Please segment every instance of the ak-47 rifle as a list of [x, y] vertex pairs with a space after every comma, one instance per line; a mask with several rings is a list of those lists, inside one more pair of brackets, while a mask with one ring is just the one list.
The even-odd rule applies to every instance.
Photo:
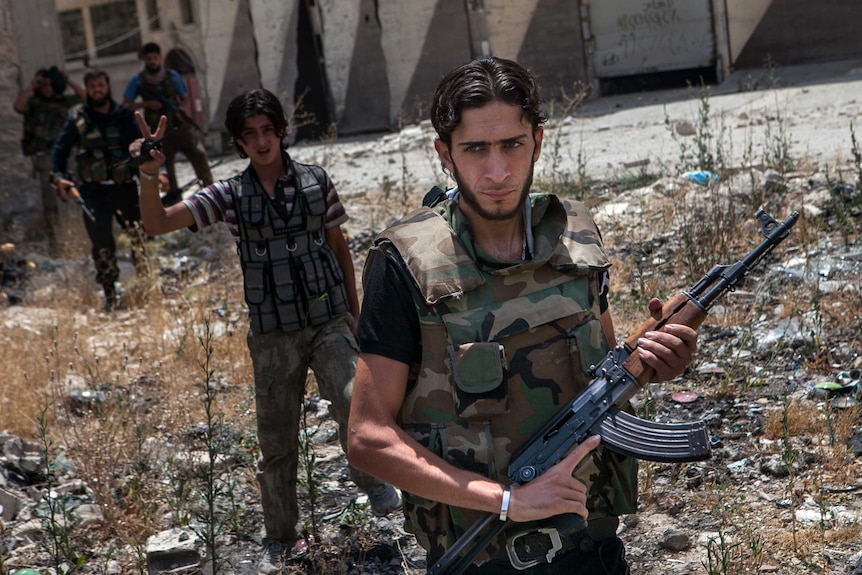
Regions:
[[[194, 178], [181, 185], [178, 189], [181, 194], [186, 191], [193, 186], [197, 184], [202, 188], [206, 187], [206, 184], [199, 178], [196, 175]], [[224, 159], [218, 159], [208, 164], [210, 169], [210, 170], [222, 164]]]
[[93, 213], [89, 209], [80, 194], [78, 190], [75, 186], [71, 186], [68, 191], [69, 195], [78, 203], [82, 211], [85, 215], [90, 221], [95, 223], [96, 219]]
[[[96, 221], [95, 216], [87, 206], [80, 194], [76, 186], [72, 185], [67, 188], [66, 193], [79, 204], [80, 207], [85, 216], [92, 222]], [[49, 177], [49, 183], [59, 191], [57, 180], [57, 176], [52, 172]]]
[[[620, 345], [611, 350], [600, 364], [589, 370], [594, 377], [586, 389], [565, 406], [513, 455], [507, 472], [512, 486], [524, 485], [541, 475], [558, 462], [573, 448], [589, 436], [599, 434], [607, 448], [626, 456], [657, 462], [682, 462], [708, 459], [712, 455], [704, 422], [664, 424], [642, 420], [621, 410], [636, 393], [652, 379], [655, 370], [641, 363], [637, 351], [638, 341], [647, 331], [655, 331], [670, 323], [699, 328], [713, 304], [728, 291], [732, 291], [767, 254], [786, 238], [800, 216], [795, 211], [780, 224], [760, 208], [756, 214], [764, 240], [741, 260], [731, 265], [716, 265], [689, 290], [679, 293], [664, 304], [660, 315], [646, 321]], [[481, 552], [504, 528], [507, 522], [499, 520], [498, 514], [488, 513], [474, 523], [427, 572], [431, 575], [458, 575], [464, 572]], [[555, 545], [539, 561], [521, 560], [513, 546], [506, 546], [512, 563], [522, 568], [552, 559], [560, 547]], [[572, 533], [585, 527], [585, 521], [578, 515], [567, 516], [567, 532]]]
[[158, 101], [162, 104], [162, 114], [169, 117], [172, 115], [180, 118], [182, 122], [190, 124], [201, 136], [206, 136], [206, 132], [195, 121], [177, 102], [165, 97], [157, 97]]

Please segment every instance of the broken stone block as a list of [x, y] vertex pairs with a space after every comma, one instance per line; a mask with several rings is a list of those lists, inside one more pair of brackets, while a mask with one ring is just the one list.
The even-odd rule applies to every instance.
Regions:
[[212, 575], [212, 565], [208, 559], [204, 542], [193, 530], [186, 528], [176, 528], [155, 534], [148, 539], [146, 555], [149, 575], [208, 575]]

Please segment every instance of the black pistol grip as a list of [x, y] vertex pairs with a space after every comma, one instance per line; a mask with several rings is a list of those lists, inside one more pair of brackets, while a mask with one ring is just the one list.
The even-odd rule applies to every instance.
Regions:
[[129, 157], [126, 162], [129, 166], [138, 167], [143, 163], [152, 159], [149, 152], [154, 149], [162, 150], [164, 137], [151, 140], [147, 139], [143, 141], [141, 146], [140, 155], [136, 157]]

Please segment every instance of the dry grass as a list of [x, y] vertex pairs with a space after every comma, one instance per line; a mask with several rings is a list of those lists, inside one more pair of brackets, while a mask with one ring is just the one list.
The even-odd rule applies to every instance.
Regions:
[[[217, 386], [216, 409], [242, 437], [234, 447], [236, 457], [253, 458], [252, 371], [244, 338], [247, 326], [239, 272], [231, 240], [220, 233], [184, 235], [181, 241], [158, 249], [169, 255], [183, 248], [193, 255], [200, 246], [214, 244], [226, 263], [218, 269], [203, 268], [173, 275], [151, 270], [148, 276], [124, 282], [129, 308], [109, 316], [99, 313], [100, 297], [86, 256], [61, 272], [61, 281], [35, 288], [25, 314], [7, 315], [0, 368], [6, 376], [0, 392], [0, 426], [22, 437], [33, 438], [42, 413], [52, 442], [51, 461], [64, 451], [105, 512], [102, 538], [117, 538], [138, 549], [147, 535], [163, 527], [166, 515], [176, 522], [190, 514], [189, 492], [182, 492], [180, 452], [199, 451], [192, 432], [205, 417], [202, 396], [202, 327], [208, 320], [214, 334], [210, 366]], [[829, 411], [809, 401], [793, 401], [764, 410], [763, 437], [753, 436], [739, 448], [761, 457], [782, 454], [784, 449], [811, 452], [817, 460], [792, 477], [743, 485], [725, 469], [725, 462], [680, 466], [641, 464], [642, 510], [672, 515], [694, 511], [725, 534], [734, 573], [756, 573], [762, 565], [779, 564], [789, 573], [810, 572], [802, 557], [811, 556], [825, 570], [825, 549], [857, 542], [862, 528], [859, 522], [802, 528], [793, 516], [807, 496], [827, 505], [847, 499], [846, 486], [857, 486], [860, 464], [844, 445], [858, 424], [859, 410]], [[632, 199], [626, 211], [600, 226], [613, 257], [611, 309], [620, 341], [643, 322], [650, 297], [669, 298], [717, 264], [732, 264], [761, 240], [746, 196], [736, 189], [713, 194], [684, 183], [666, 191], [648, 190]], [[816, 287], [792, 281], [762, 299], [744, 289], [729, 295], [707, 320], [707, 326], [740, 328], [749, 337], [757, 320], [775, 310], [785, 320], [816, 310], [830, 333], [858, 329], [862, 304], [860, 291], [818, 292]], [[401, 182], [390, 182], [391, 193], [368, 192], [341, 195], [353, 218], [346, 227], [353, 235], [381, 229], [418, 206], [423, 192], [407, 193], [411, 178], [407, 172]], [[762, 272], [791, 252], [807, 253], [825, 233], [822, 224], [802, 218], [775, 257], [762, 263]], [[815, 348], [794, 350], [793, 360], [814, 374], [832, 371], [826, 331]], [[734, 380], [701, 394], [711, 401], [756, 402], [759, 397]], [[801, 197], [756, 191], [759, 200], [780, 207], [775, 212], [802, 205]], [[72, 388], [104, 394], [100, 402], [79, 404], [69, 400]], [[87, 254], [87, 241], [80, 233], [67, 241], [67, 253]], [[323, 557], [337, 573], [342, 559]], [[250, 468], [239, 466], [236, 472], [249, 481]], [[371, 539], [356, 542], [361, 551], [373, 544]], [[362, 257], [355, 260], [357, 274], [361, 273]]]
[[[40, 419], [50, 447], [46, 467], [61, 453], [76, 466], [76, 473], [92, 490], [105, 515], [103, 533], [139, 547], [148, 535], [163, 528], [163, 518], [168, 512], [179, 513], [184, 504], [165, 474], [166, 450], [192, 451], [201, 449], [184, 433], [204, 420], [201, 328], [208, 319], [216, 334], [211, 368], [221, 386], [216, 407], [226, 420], [244, 432], [255, 429], [250, 408], [251, 370], [245, 341], [246, 325], [238, 266], [231, 256], [218, 271], [206, 266], [177, 279], [161, 278], [156, 271], [123, 282], [125, 308], [110, 315], [100, 312], [102, 300], [85, 257], [62, 270], [63, 278], [59, 284], [33, 285], [25, 313], [9, 315], [2, 337], [3, 350], [0, 368], [6, 376], [0, 392], [0, 427], [24, 438], [37, 438]], [[80, 400], [83, 391], [99, 398], [92, 401]], [[120, 241], [120, 252], [128, 253], [128, 241]]]

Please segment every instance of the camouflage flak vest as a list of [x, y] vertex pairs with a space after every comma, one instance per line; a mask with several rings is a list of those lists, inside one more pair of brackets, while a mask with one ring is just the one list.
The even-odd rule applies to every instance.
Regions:
[[117, 184], [128, 182], [132, 179], [133, 171], [124, 160], [128, 157], [128, 145], [123, 143], [123, 114], [133, 114], [130, 110], [123, 106], [116, 106], [105, 123], [104, 134], [88, 115], [86, 106], [80, 105], [73, 112], [75, 119], [75, 125], [79, 135], [78, 150], [75, 158], [79, 177], [82, 182], [92, 183], [112, 180]]
[[57, 138], [67, 117], [68, 111], [68, 99], [62, 95], [56, 95], [50, 98], [35, 96], [29, 99], [25, 113], [22, 139], [21, 141], [22, 153], [27, 156], [43, 153], [50, 154]]
[[349, 310], [344, 283], [344, 273], [333, 251], [326, 241], [325, 217], [327, 209], [326, 201], [325, 176], [320, 168], [290, 161], [290, 170], [295, 175], [296, 191], [288, 222], [283, 220], [249, 168], [229, 182], [236, 209], [240, 234], [238, 250], [244, 275], [245, 298], [248, 305], [252, 331], [263, 334], [278, 328], [287, 331], [300, 329], [310, 325], [320, 325]]
[[[588, 382], [586, 370], [603, 359], [609, 348], [600, 321], [599, 296], [601, 272], [610, 266], [596, 227], [583, 203], [561, 202], [554, 196], [531, 194], [534, 259], [505, 267], [476, 261], [476, 250], [468, 227], [454, 202], [447, 200], [432, 209], [421, 208], [380, 235], [377, 248], [399, 261], [389, 250], [395, 250], [415, 282], [415, 298], [419, 312], [422, 347], [422, 365], [411, 366], [411, 379], [400, 415], [402, 428], [420, 443], [450, 463], [508, 485], [507, 468], [512, 454], [564, 404], [583, 390]], [[636, 462], [601, 448], [575, 474], [587, 486], [590, 518], [632, 513], [636, 504]], [[483, 513], [444, 505], [404, 492], [407, 525], [435, 562]], [[512, 522], [476, 561], [481, 563], [504, 552], [506, 538], [536, 525]]]

